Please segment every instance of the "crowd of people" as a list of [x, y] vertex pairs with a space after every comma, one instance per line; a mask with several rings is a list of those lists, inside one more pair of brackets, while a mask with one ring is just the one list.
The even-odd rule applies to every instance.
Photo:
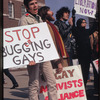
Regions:
[[[57, 73], [61, 73], [61, 72], [63, 69], [63, 67], [72, 66], [73, 66], [73, 64], [72, 60], [76, 58], [81, 66], [83, 76], [85, 87], [88, 79], [90, 64], [93, 60], [98, 59], [98, 31], [97, 26], [94, 21], [94, 25], [95, 24], [92, 28], [86, 29], [86, 20], [81, 18], [77, 20], [76, 25], [75, 27], [74, 17], [69, 18], [70, 14], [70, 11], [68, 7], [63, 7], [58, 10], [56, 14], [56, 20], [55, 19], [53, 16], [53, 11], [50, 10], [50, 7], [46, 6], [44, 6], [39, 9], [38, 10], [38, 5], [37, 0], [24, 0], [24, 4], [26, 8], [27, 12], [26, 14], [22, 16], [18, 24], [20, 26], [34, 24], [44, 22], [46, 22], [48, 26], [54, 43], [58, 53], [60, 57], [60, 59], [51, 61], [43, 62], [38, 64], [33, 61], [30, 61], [28, 66], [27, 67], [29, 78], [29, 100], [38, 100], [39, 79], [39, 76], [40, 74], [47, 83], [48, 93], [49, 100], [57, 100], [57, 96], [56, 81], [53, 72], [53, 68], [57, 68]], [[15, 81], [14, 80], [12, 89], [18, 87], [18, 83]], [[98, 74], [95, 72], [97, 74], [95, 74], [97, 78]], [[52, 23], [51, 21], [55, 21], [55, 22]], [[41, 69], [41, 74], [40, 72]]]

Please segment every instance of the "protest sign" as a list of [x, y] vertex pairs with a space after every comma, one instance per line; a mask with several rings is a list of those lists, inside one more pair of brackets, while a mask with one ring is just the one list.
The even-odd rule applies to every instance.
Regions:
[[76, 11], [76, 14], [78, 14], [89, 17], [95, 18], [96, 11], [97, 7], [97, 0], [74, 0], [74, 7]]
[[[81, 71], [80, 65], [74, 65], [76, 66], [64, 67], [62, 73], [58, 74], [56, 74], [56, 70], [54, 70], [54, 74], [56, 79], [56, 84], [57, 90], [58, 100], [87, 100], [86, 98], [85, 87], [84, 89], [84, 84]], [[47, 90], [47, 86], [46, 82], [42, 81], [40, 77], [40, 81], [39, 96], [39, 100], [49, 100], [48, 97]]]
[[98, 59], [97, 59], [93, 61], [93, 63], [98, 74], [99, 72], [99, 63]]
[[3, 30], [4, 39], [3, 40], [3, 63], [4, 69], [7, 68], [15, 67], [29, 64], [29, 61], [35, 61], [37, 63], [53, 60], [54, 59], [58, 59], [59, 57], [58, 53], [57, 52], [51, 36], [47, 25], [46, 23], [41, 23], [39, 24], [29, 25], [16, 27], [12, 28], [8, 28]]
[[79, 63], [78, 59], [72, 59], [73, 65], [78, 65]]

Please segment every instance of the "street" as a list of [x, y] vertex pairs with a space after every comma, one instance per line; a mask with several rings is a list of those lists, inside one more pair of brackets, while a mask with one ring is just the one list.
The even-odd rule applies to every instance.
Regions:
[[[15, 89], [10, 89], [12, 86], [12, 84], [10, 80], [7, 76], [4, 75], [5, 82], [4, 86], [4, 90], [2, 91], [4, 91], [3, 96], [4, 94], [4, 100], [28, 100], [28, 74], [26, 69], [20, 69], [16, 70], [12, 70], [10, 71], [16, 79], [19, 85], [19, 87]], [[87, 89], [86, 87], [87, 93], [87, 94], [88, 99], [86, 100], [99, 100], [99, 96], [97, 91], [94, 89], [93, 84], [94, 76], [93, 78], [93, 73], [91, 73], [90, 76], [91, 81], [87, 83]]]

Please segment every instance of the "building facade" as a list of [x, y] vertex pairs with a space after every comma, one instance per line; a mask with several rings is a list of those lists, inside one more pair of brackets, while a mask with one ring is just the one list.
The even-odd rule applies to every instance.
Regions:
[[[23, 0], [3, 0], [3, 28], [7, 28], [14, 27], [18, 26], [18, 22], [21, 17], [26, 11], [25, 6], [24, 8]], [[39, 7], [46, 5], [45, 4], [45, 0], [38, 0]]]
[[[26, 11], [25, 6], [24, 8], [23, 0], [3, 0], [3, 28], [7, 28], [14, 27], [18, 26], [18, 22], [21, 17]], [[49, 6], [54, 13], [54, 17], [55, 17], [56, 11], [63, 6], [68, 6], [71, 11], [72, 11], [74, 4], [74, 0], [69, 0], [71, 1], [67, 0], [62, 0], [62, 3], [61, 0], [38, 0], [39, 7], [41, 7], [45, 5]], [[76, 20], [79, 18], [85, 18], [87, 22], [87, 28], [92, 25], [94, 19], [92, 18], [87, 17], [79, 15], [76, 15]], [[97, 4], [99, 4], [98, 2]], [[98, 13], [98, 10], [97, 11]], [[70, 15], [71, 17], [71, 14]]]

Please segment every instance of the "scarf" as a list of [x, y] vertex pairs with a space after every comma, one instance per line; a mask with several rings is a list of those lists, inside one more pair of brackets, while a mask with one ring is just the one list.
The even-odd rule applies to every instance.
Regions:
[[68, 54], [66, 50], [62, 39], [60, 35], [60, 34], [57, 29], [53, 24], [48, 21], [47, 22], [51, 27], [53, 31], [55, 38], [57, 44], [58, 52], [62, 58], [67, 58], [68, 56]]

